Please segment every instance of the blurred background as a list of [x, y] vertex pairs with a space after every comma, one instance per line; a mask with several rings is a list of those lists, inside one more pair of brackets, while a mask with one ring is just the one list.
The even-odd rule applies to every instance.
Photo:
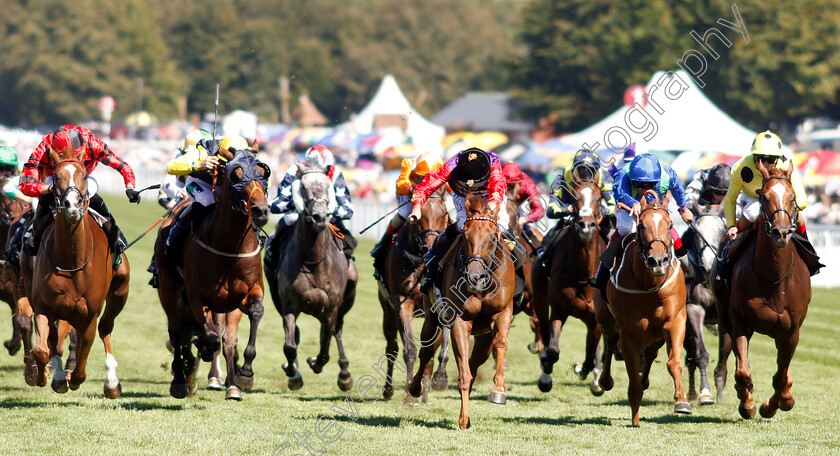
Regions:
[[[214, 130], [214, 85], [221, 84], [218, 133], [242, 135], [259, 143], [261, 156], [279, 179], [296, 154], [317, 143], [333, 148], [349, 184], [356, 209], [352, 230], [357, 231], [394, 206], [394, 187], [400, 160], [436, 149], [449, 156], [471, 145], [498, 152], [504, 161], [516, 161], [545, 191], [551, 180], [585, 142], [606, 159], [619, 158], [630, 141], [642, 152], [655, 153], [688, 181], [695, 171], [719, 162], [731, 163], [748, 153], [754, 133], [768, 129], [779, 133], [808, 185], [811, 203], [805, 212], [814, 244], [825, 254], [840, 246], [840, 140], [840, 0], [821, 0], [733, 2], [729, 1], [543, 0], [120, 0], [4, 0], [0, 26], [0, 144], [13, 146], [24, 161], [43, 136], [67, 122], [92, 128], [137, 171], [140, 187], [162, 181], [167, 163], [187, 132], [196, 127]], [[96, 171], [105, 191], [123, 191], [119, 174]]]

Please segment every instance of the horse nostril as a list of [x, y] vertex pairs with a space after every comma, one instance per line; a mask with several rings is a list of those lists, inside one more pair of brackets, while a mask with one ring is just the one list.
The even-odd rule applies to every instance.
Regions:
[[657, 266], [659, 262], [655, 259], [651, 257], [648, 257], [647, 260], [647, 265], [652, 268]]

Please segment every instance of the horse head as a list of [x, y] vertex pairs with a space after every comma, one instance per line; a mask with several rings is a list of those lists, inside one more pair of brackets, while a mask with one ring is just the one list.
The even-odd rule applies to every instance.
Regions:
[[335, 191], [326, 166], [319, 166], [315, 164], [307, 164], [299, 162], [296, 158], [295, 162], [298, 169], [299, 179], [292, 184], [292, 192], [295, 208], [301, 216], [319, 232], [327, 228], [330, 216], [334, 212], [336, 204]]
[[423, 206], [421, 210], [421, 216], [417, 223], [412, 225], [416, 228], [415, 240], [421, 249], [430, 250], [437, 236], [446, 228], [449, 223], [449, 218], [444, 199], [443, 189], [438, 189], [427, 201]]
[[716, 244], [711, 244], [722, 238], [726, 228], [725, 221], [723, 217], [723, 206], [719, 205], [712, 206], [701, 206], [697, 208], [694, 220], [693, 227], [697, 234], [693, 239], [693, 244], [691, 247], [696, 254], [699, 265], [703, 272], [705, 278], [708, 280], [711, 269], [715, 262], [717, 257]]
[[760, 160], [756, 166], [763, 178], [762, 187], [758, 194], [763, 222], [762, 226], [777, 248], [782, 248], [786, 247], [797, 227], [796, 222], [798, 214], [798, 209], [795, 202], [796, 197], [791, 180], [793, 168], [789, 167], [786, 171], [776, 168], [768, 169]]
[[498, 227], [498, 214], [490, 208], [488, 201], [479, 196], [470, 195], [464, 203], [467, 216], [463, 230], [465, 259], [468, 290], [474, 293], [490, 289], [492, 277], [491, 272], [496, 262], [495, 255], [501, 241], [501, 233]]
[[87, 211], [89, 200], [87, 185], [87, 172], [83, 163], [75, 158], [57, 159], [53, 169], [53, 193], [58, 211], [63, 212], [68, 222], [72, 224], [78, 223], [83, 217]]
[[[637, 241], [640, 257], [653, 276], [661, 276], [666, 273], [672, 261], [672, 239], [671, 232], [672, 224], [665, 199], [660, 200], [659, 195], [653, 190], [647, 190], [642, 196], [640, 203], [641, 207], [637, 225]], [[648, 196], [653, 196], [653, 202], [648, 203]]]
[[267, 196], [268, 179], [270, 175], [270, 169], [266, 164], [259, 161], [251, 150], [220, 150], [219, 155], [224, 163], [221, 174], [226, 182], [227, 191], [230, 197], [230, 203], [233, 210], [245, 215], [250, 215], [257, 226], [264, 226], [268, 220], [269, 210]]
[[574, 220], [574, 228], [581, 243], [589, 243], [598, 232], [600, 223], [602, 218], [601, 211], [601, 191], [594, 181], [589, 181], [579, 183], [574, 187], [575, 205], [573, 216]]
[[[26, 205], [16, 199], [5, 194], [0, 194], [0, 226], [7, 227], [11, 225], [12, 222], [26, 210]], [[9, 178], [8, 177], [0, 179], [0, 186], [4, 185], [8, 182]]]

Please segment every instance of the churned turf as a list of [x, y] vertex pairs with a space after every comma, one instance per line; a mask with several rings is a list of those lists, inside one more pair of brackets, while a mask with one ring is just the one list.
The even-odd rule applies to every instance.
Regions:
[[[449, 363], [449, 390], [431, 393], [428, 404], [413, 408], [402, 405], [404, 373], [396, 372], [397, 388], [393, 401], [365, 401], [353, 391], [348, 397], [337, 389], [337, 353], [333, 344], [331, 361], [318, 376], [303, 364], [304, 389], [291, 392], [280, 365], [284, 363], [282, 322], [268, 295], [257, 345], [255, 386], [240, 402], [225, 402], [223, 392], [200, 390], [195, 397], [179, 400], [169, 397], [171, 356], [163, 344], [167, 338], [164, 315], [146, 272], [156, 230], [128, 251], [133, 271], [129, 302], [118, 320], [112, 337], [124, 394], [117, 401], [103, 398], [104, 352], [100, 341], [92, 348], [87, 381], [79, 390], [60, 395], [47, 388], [30, 388], [23, 381], [21, 355], [0, 354], [0, 454], [319, 454], [609, 454], [840, 454], [840, 409], [835, 405], [840, 394], [840, 315], [835, 290], [816, 290], [792, 366], [796, 407], [790, 412], [778, 412], [775, 418], [744, 421], [739, 417], [732, 377], [735, 362], [731, 359], [724, 404], [700, 407], [695, 402], [692, 416], [673, 415], [673, 386], [661, 351], [642, 404], [640, 428], [632, 428], [626, 393], [627, 381], [623, 363], [615, 363], [616, 387], [601, 397], [592, 397], [586, 383], [575, 378], [570, 366], [582, 359], [585, 326], [571, 319], [562, 334], [560, 361], [555, 367], [553, 391], [544, 395], [537, 389], [538, 361], [525, 347], [531, 336], [526, 318], [516, 317], [509, 342], [508, 401], [503, 407], [485, 401], [493, 382], [489, 363], [481, 369], [471, 400], [471, 431], [456, 429], [460, 403], [454, 359]], [[362, 240], [356, 253], [361, 277], [355, 306], [347, 316], [344, 335], [352, 374], [357, 382], [364, 375], [373, 392], [382, 382], [375, 365], [386, 349], [381, 330], [381, 313], [369, 258], [370, 241]], [[124, 197], [105, 197], [130, 241], [156, 221], [163, 211], [151, 201], [129, 206]], [[771, 395], [771, 377], [775, 370], [775, 351], [769, 338], [756, 334], [750, 348], [757, 402]], [[317, 353], [318, 329], [314, 317], [301, 316], [300, 361]], [[0, 317], [0, 337], [9, 338], [11, 326], [8, 312]], [[713, 364], [717, 362], [716, 338], [705, 332]], [[240, 332], [240, 351], [247, 337], [245, 319]]]

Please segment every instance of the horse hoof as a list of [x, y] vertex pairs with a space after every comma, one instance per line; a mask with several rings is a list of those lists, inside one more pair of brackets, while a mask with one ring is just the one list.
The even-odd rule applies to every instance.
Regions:
[[353, 381], [352, 376], [348, 373], [345, 378], [341, 372], [338, 377], [337, 384], [340, 390], [344, 392], [349, 391], [353, 386]]
[[302, 388], [303, 384], [303, 380], [301, 375], [299, 371], [293, 376], [289, 377], [288, 384], [289, 389], [293, 391]]
[[[36, 386], [37, 366], [33, 365], [26, 365], [24, 368], [24, 379], [26, 384], [30, 386]], [[39, 385], [42, 386], [44, 385]]]
[[308, 358], [307, 359], [307, 363], [313, 371], [314, 373], [319, 374], [320, 374], [323, 368], [323, 366], [319, 365], [317, 362], [317, 358], [313, 356]]
[[108, 388], [106, 384], [103, 388], [103, 391], [106, 398], [111, 399], [115, 399], [120, 397], [122, 390], [121, 383], [118, 382], [116, 388]]
[[167, 341], [166, 340], [165, 345], [168, 351], [172, 354], [174, 354], [174, 348], [170, 340], [168, 338]]
[[691, 414], [692, 410], [691, 405], [687, 402], [677, 402], [674, 408], [674, 412], [680, 414]]
[[715, 401], [709, 389], [702, 389], [700, 393], [699, 401], [700, 405], [711, 405], [715, 403]]
[[235, 376], [235, 384], [243, 390], [249, 390], [253, 387], [254, 381], [254, 376], [252, 375], [248, 376], [244, 375], [239, 375], [239, 374]]
[[598, 378], [598, 385], [605, 391], [610, 391], [614, 386], [614, 381], [612, 377], [608, 375], [606, 376], [602, 374]]
[[504, 392], [492, 391], [491, 392], [488, 397], [488, 400], [493, 403], [500, 405], [504, 405], [506, 402], [506, 395]]
[[404, 404], [405, 405], [413, 407], [420, 406], [421, 402], [420, 397], [417, 397], [413, 396], [409, 393], [410, 394], [407, 394], [403, 402]]
[[440, 375], [436, 374], [433, 376], [431, 388], [438, 391], [445, 391], [448, 386], [448, 378], [446, 374]]
[[691, 390], [687, 395], [687, 400], [690, 402], [692, 402], [698, 399], [698, 398], [697, 394], [695, 390]]
[[393, 386], [388, 385], [390, 386], [385, 386], [383, 389], [383, 399], [387, 401], [393, 398]]
[[74, 391], [78, 390], [80, 388], [81, 384], [84, 380], [78, 381], [78, 378], [76, 378], [72, 377], [72, 370], [65, 370], [65, 376], [66, 376], [69, 388]]
[[783, 411], [787, 412], [788, 411], [789, 411], [794, 407], [795, 403], [795, 398], [791, 397], [790, 401], [788, 402], [783, 400], [780, 404], [779, 408]]
[[224, 389], [224, 387], [222, 381], [217, 377], [212, 377], [208, 379], [207, 385], [207, 389], [217, 391]]
[[227, 388], [225, 398], [227, 400], [232, 400], [241, 401], [242, 399], [241, 390], [236, 386], [232, 385]]
[[538, 387], [541, 392], [546, 393], [551, 391], [553, 385], [553, 381], [550, 375], [544, 372], [540, 376], [538, 382]]
[[590, 387], [590, 391], [594, 396], [598, 397], [604, 394], [605, 390], [599, 386], [600, 370], [593, 370], [593, 378], [590, 382], [589, 387]]
[[188, 393], [187, 383], [176, 383], [173, 381], [170, 387], [170, 395], [177, 399], [182, 399], [187, 397]]
[[67, 379], [63, 380], [56, 380], [54, 379], [51, 383], [52, 389], [57, 393], [63, 394], [67, 392], [69, 388], [69, 383]]
[[16, 355], [17, 353], [20, 349], [22, 344], [18, 343], [13, 345], [10, 340], [4, 341], [4, 345], [8, 351], [9, 355], [12, 356]]
[[759, 412], [760, 416], [767, 419], [771, 418], [775, 415], [776, 411], [775, 409], [771, 409], [769, 406], [767, 402], [764, 402], [759, 408]]
[[739, 404], [738, 411], [742, 418], [747, 419], [752, 419], [755, 417], [756, 411], [756, 406], [754, 405], [753, 404], [752, 408], [748, 409], [740, 405]]
[[538, 354], [539, 352], [539, 348], [538, 343], [534, 342], [532, 342], [527, 345], [527, 348], [531, 354]]

